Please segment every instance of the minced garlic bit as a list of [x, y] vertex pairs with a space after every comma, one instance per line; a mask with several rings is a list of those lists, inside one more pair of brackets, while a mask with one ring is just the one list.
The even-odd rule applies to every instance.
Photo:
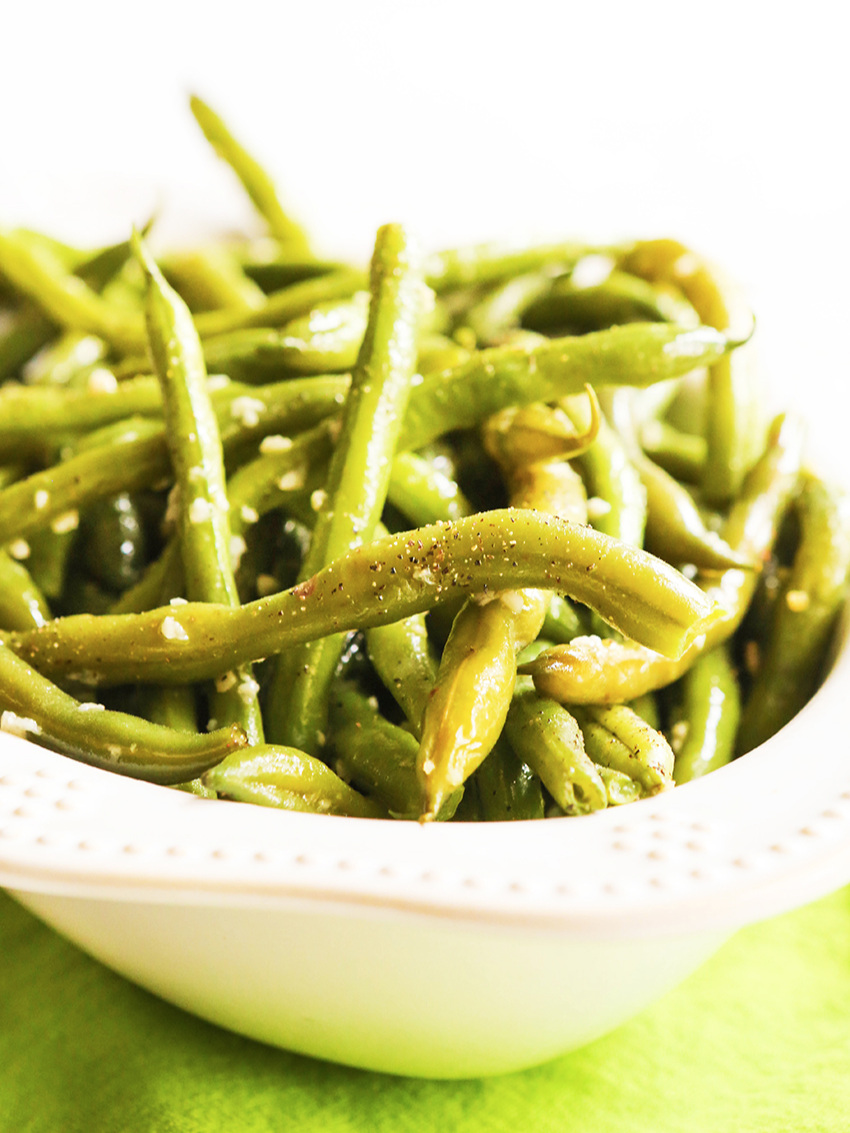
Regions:
[[435, 763], [432, 759], [428, 758], [423, 762], [422, 767], [422, 771], [425, 776], [429, 775], [433, 773], [435, 769]]
[[168, 640], [172, 640], [189, 641], [189, 635], [181, 623], [175, 618], [167, 615], [160, 624], [160, 632], [162, 636]]
[[611, 505], [609, 501], [605, 500], [600, 497], [592, 496], [587, 500], [587, 515], [590, 520], [594, 520], [599, 519], [611, 512]]
[[790, 589], [785, 596], [785, 601], [788, 608], [793, 612], [803, 612], [808, 609], [810, 602], [810, 595], [806, 591], [795, 589]]
[[98, 702], [83, 702], [79, 704], [79, 711], [89, 712], [94, 711], [105, 711], [105, 705]]
[[285, 472], [277, 481], [277, 487], [282, 491], [293, 491], [305, 487], [307, 470], [305, 465], [300, 465]]
[[210, 500], [203, 497], [197, 497], [192, 500], [188, 510], [188, 516], [190, 524], [201, 524], [209, 521], [213, 512], [213, 506]]
[[256, 509], [248, 505], [243, 505], [240, 509], [240, 517], [245, 524], [250, 525], [259, 521], [259, 514]]
[[270, 434], [263, 438], [259, 446], [260, 453], [265, 454], [278, 453], [286, 451], [292, 448], [293, 442], [290, 437], [277, 434]]
[[109, 370], [104, 367], [95, 367], [90, 374], [87, 383], [87, 388], [88, 392], [93, 393], [109, 394], [117, 391], [118, 387], [118, 381], [114, 374]]
[[245, 539], [239, 535], [232, 535], [230, 541], [229, 547], [231, 564], [231, 568], [234, 572], [238, 570], [242, 557], [247, 550], [247, 545]]
[[512, 613], [516, 615], [520, 614], [524, 608], [525, 602], [523, 595], [520, 591], [514, 590], [503, 591], [498, 594], [499, 601]]
[[71, 510], [54, 518], [50, 526], [54, 533], [59, 534], [65, 534], [76, 530], [79, 524], [79, 513], [75, 510]]
[[230, 384], [230, 378], [224, 374], [210, 374], [207, 379], [207, 388], [211, 393], [224, 388]]
[[279, 588], [279, 582], [273, 575], [261, 573], [257, 575], [256, 582], [256, 590], [259, 597], [264, 597], [276, 592]]
[[34, 505], [37, 510], [42, 510], [48, 505], [50, 497], [49, 492], [43, 488], [36, 491], [34, 498]]
[[608, 280], [615, 263], [611, 257], [599, 254], [588, 254], [579, 259], [570, 275], [570, 281], [573, 286], [579, 289], [597, 286]]
[[236, 397], [230, 407], [231, 416], [247, 428], [251, 428], [257, 426], [265, 409], [265, 403], [259, 399], [248, 396]]
[[11, 541], [7, 547], [7, 551], [12, 558], [19, 561], [25, 560], [30, 556], [31, 550], [29, 543], [24, 539], [19, 537]]
[[173, 607], [188, 605], [188, 600], [184, 597], [176, 596], [169, 599], [169, 605]]
[[217, 718], [210, 717], [208, 721], [205, 729], [209, 732], [215, 731], [218, 726], [218, 722]]
[[235, 686], [238, 679], [236, 673], [232, 670], [226, 672], [214, 680], [215, 686], [217, 692], [222, 693], [226, 692]]
[[249, 676], [244, 676], [237, 688], [237, 692], [243, 703], [248, 704], [254, 699], [259, 691], [260, 686], [256, 680]]
[[327, 499], [327, 492], [323, 489], [317, 489], [310, 495], [310, 505], [313, 510], [317, 512], [323, 507]]
[[38, 735], [41, 730], [39, 724], [31, 718], [21, 716], [10, 710], [4, 710], [0, 716], [0, 730], [24, 739], [29, 734]]
[[680, 720], [672, 725], [670, 739], [672, 750], [677, 754], [681, 751], [689, 731], [690, 725], [687, 720]]

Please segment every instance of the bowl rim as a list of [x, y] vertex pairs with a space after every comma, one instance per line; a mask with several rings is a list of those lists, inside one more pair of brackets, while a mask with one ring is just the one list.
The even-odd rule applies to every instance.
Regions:
[[309, 906], [337, 912], [424, 916], [461, 924], [601, 937], [732, 929], [812, 900], [850, 881], [850, 762], [833, 737], [840, 734], [850, 673], [850, 616], [840, 625], [836, 660], [817, 694], [787, 726], [758, 748], [708, 776], [655, 797], [584, 816], [511, 823], [428, 824], [307, 814], [200, 798], [87, 766], [14, 735], [0, 732], [0, 885], [12, 890], [112, 901], [272, 907]]

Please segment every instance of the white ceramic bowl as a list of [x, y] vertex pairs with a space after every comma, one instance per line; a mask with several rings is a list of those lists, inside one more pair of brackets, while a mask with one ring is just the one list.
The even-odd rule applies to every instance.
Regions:
[[[276, 812], [258, 807], [207, 801], [84, 766], [0, 732], [0, 883], [36, 914], [116, 971], [192, 1012], [257, 1039], [323, 1058], [396, 1073], [451, 1078], [521, 1069], [574, 1048], [618, 1025], [691, 972], [739, 927], [814, 899], [850, 880], [850, 770], [844, 713], [850, 671], [850, 634], [839, 634], [837, 661], [822, 690], [793, 722], [757, 751], [702, 780], [655, 798], [590, 816], [531, 823], [429, 826]], [[98, 197], [111, 217], [147, 215], [136, 186]], [[850, 454], [843, 450], [839, 472], [850, 483]]]
[[850, 782], [845, 713], [850, 670], [850, 634], [844, 625], [832, 673], [814, 699], [777, 737], [724, 769], [654, 799], [584, 817], [511, 824], [433, 825], [315, 816], [201, 799], [89, 768], [10, 735], [0, 735], [0, 883], [30, 909], [104, 963], [165, 998], [207, 1019], [263, 1041], [324, 1058], [396, 1073], [449, 1078], [520, 1069], [574, 1048], [618, 1025], [691, 972], [738, 927], [804, 903], [850, 881]]

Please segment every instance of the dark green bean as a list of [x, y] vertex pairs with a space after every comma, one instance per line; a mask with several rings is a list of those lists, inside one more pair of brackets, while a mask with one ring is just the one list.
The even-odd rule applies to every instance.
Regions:
[[544, 818], [544, 800], [540, 780], [531, 767], [517, 756], [504, 738], [500, 738], [474, 774], [471, 783], [477, 790], [481, 821], [531, 820]]
[[10, 649], [0, 645], [0, 706], [15, 715], [11, 719], [4, 714], [3, 728], [37, 736], [43, 742], [83, 762], [137, 778], [159, 783], [174, 783], [193, 778], [221, 760], [229, 752], [244, 745], [247, 737], [237, 726], [201, 734], [190, 734], [146, 722], [138, 717], [104, 709], [99, 705], [81, 704], [33, 669]]
[[737, 750], [744, 753], [763, 742], [793, 718], [814, 693], [821, 679], [828, 647], [847, 592], [850, 575], [850, 500], [845, 492], [810, 475], [806, 479], [797, 505], [801, 531], [800, 542], [791, 568], [775, 605], [771, 624], [758, 664], [755, 679], [746, 701], [737, 742]]
[[740, 693], [736, 674], [725, 644], [701, 654], [680, 681], [677, 689], [678, 701], [669, 732], [672, 747], [675, 753], [674, 780], [679, 784], [701, 776], [726, 764], [734, 757], [735, 739], [740, 717]]

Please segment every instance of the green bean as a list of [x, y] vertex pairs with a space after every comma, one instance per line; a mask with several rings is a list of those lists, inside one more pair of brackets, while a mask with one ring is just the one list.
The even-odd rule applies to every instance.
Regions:
[[661, 716], [657, 698], [653, 692], [647, 692], [631, 701], [628, 706], [649, 725], [657, 731], [661, 731]]
[[531, 820], [544, 818], [544, 801], [540, 780], [530, 766], [519, 758], [504, 739], [500, 738], [474, 774], [470, 783], [476, 787], [480, 806], [480, 818], [484, 821]]
[[[416, 771], [417, 740], [408, 732], [384, 719], [378, 711], [376, 703], [363, 695], [348, 682], [337, 682], [331, 696], [331, 745], [338, 773], [364, 791], [396, 818], [415, 819], [419, 817], [420, 792]], [[438, 819], [443, 822], [454, 815], [463, 793], [462, 788], [446, 800]]]
[[[707, 431], [707, 455], [702, 482], [703, 493], [709, 503], [726, 504], [737, 495], [744, 477], [750, 466], [760, 435], [758, 405], [747, 351], [742, 351], [716, 360], [711, 367], [708, 386]], [[668, 281], [678, 286], [697, 311], [703, 323], [721, 330], [746, 323], [751, 317], [734, 288], [720, 278], [717, 272], [683, 245], [673, 240], [657, 240], [639, 243], [625, 259], [626, 269], [648, 279]]]
[[179, 545], [175, 539], [165, 545], [159, 557], [151, 562], [134, 585], [130, 587], [118, 598], [110, 609], [109, 614], [136, 614], [148, 611], [170, 601], [172, 597], [181, 597], [184, 589], [183, 570]]
[[293, 438], [272, 434], [264, 438], [260, 445], [260, 452], [255, 459], [241, 466], [230, 478], [227, 485], [227, 493], [230, 504], [230, 520], [233, 537], [240, 537], [247, 527], [271, 510], [282, 505], [292, 492], [306, 489], [309, 493], [320, 489], [320, 481], [316, 469], [324, 469], [339, 435], [340, 421], [335, 417], [326, 419], [310, 429]]
[[711, 597], [668, 565], [641, 551], [584, 527], [533, 511], [505, 509], [389, 536], [357, 548], [299, 585], [236, 609], [207, 603], [190, 603], [177, 610], [167, 607], [141, 614], [67, 618], [32, 631], [2, 635], [8, 644], [44, 673], [84, 672], [93, 683], [182, 683], [214, 677], [246, 661], [269, 656], [300, 643], [355, 628], [365, 629], [427, 610], [457, 595], [539, 587], [565, 592], [596, 609], [625, 635], [674, 657], [682, 655], [720, 616]]
[[470, 514], [473, 509], [456, 482], [445, 475], [431, 462], [419, 455], [411, 452], [397, 453], [393, 459], [386, 497], [408, 520], [419, 526], [443, 520], [453, 520]]
[[587, 632], [588, 628], [588, 620], [569, 601], [558, 594], [553, 594], [550, 598], [546, 614], [541, 631], [543, 637], [555, 644], [563, 644]]
[[161, 415], [162, 400], [156, 378], [141, 377], [100, 387], [92, 385], [85, 389], [69, 389], [51, 386], [35, 387], [8, 385], [0, 389], [0, 448], [14, 443], [15, 438], [39, 430], [85, 431], [134, 415]]
[[[275, 258], [261, 258], [265, 247], [250, 246], [240, 257], [244, 273], [256, 282], [266, 294], [283, 289], [297, 283], [327, 275], [337, 271], [344, 267], [343, 263], [308, 259], [290, 259], [287, 253]], [[272, 245], [277, 251], [277, 244]]]
[[324, 373], [349, 370], [356, 364], [360, 348], [367, 329], [369, 305], [369, 292], [358, 291], [349, 299], [320, 303], [306, 314], [292, 320], [281, 330], [280, 364], [292, 372], [305, 374]]
[[[138, 235], [133, 246], [146, 278], [148, 291], [146, 315], [151, 353], [162, 390], [166, 432], [178, 497], [178, 528], [186, 594], [192, 600], [238, 606], [239, 600], [231, 559], [231, 536], [222, 447], [217, 422], [208, 388], [201, 346], [188, 308], [165, 280]], [[259, 688], [249, 667], [240, 667], [237, 672], [229, 672], [226, 689], [219, 680], [211, 703], [214, 716], [225, 723], [240, 724], [252, 744], [263, 742], [262, 722], [257, 694]]]
[[399, 444], [401, 448], [421, 448], [449, 430], [474, 427], [507, 406], [557, 400], [582, 391], [586, 383], [643, 386], [683, 374], [723, 356], [738, 343], [712, 328], [684, 329], [675, 325], [635, 323], [581, 336], [479, 351], [466, 362], [428, 375], [412, 391]]
[[[424, 295], [419, 266], [402, 227], [390, 224], [378, 231], [372, 265], [369, 321], [343, 413], [341, 431], [329, 469], [327, 482], [302, 577], [306, 578], [346, 551], [371, 538], [385, 502], [391, 461], [409, 395], [416, 357], [416, 342]], [[321, 747], [321, 735], [326, 733], [327, 693], [344, 641], [338, 634], [326, 640], [295, 649], [278, 659], [269, 695], [268, 724], [270, 737], [313, 754]]]
[[648, 549], [674, 564], [691, 564], [702, 570], [716, 572], [735, 567], [752, 568], [754, 564], [736, 552], [715, 533], [707, 528], [693, 499], [686, 489], [644, 455], [639, 444], [632, 389], [617, 389], [608, 399], [612, 421], [624, 445], [645, 492], [646, 502], [646, 544]]
[[510, 704], [516, 672], [515, 654], [538, 634], [542, 619], [539, 592], [507, 591], [482, 606], [477, 599], [467, 602], [455, 619], [440, 662], [434, 689], [425, 709], [417, 764], [423, 795], [422, 820], [431, 820], [439, 811], [445, 798], [465, 782], [488, 754], [502, 730]]
[[203, 133], [216, 152], [233, 170], [259, 214], [266, 222], [272, 235], [282, 242], [294, 256], [309, 255], [310, 250], [306, 235], [299, 225], [288, 216], [281, 204], [271, 178], [261, 166], [234, 137], [218, 114], [195, 94], [190, 97], [190, 108]]
[[296, 749], [280, 745], [259, 744], [227, 757], [207, 772], [202, 779], [203, 785], [213, 788], [218, 796], [237, 801], [274, 807], [278, 809], [366, 818], [385, 817], [385, 811], [373, 801], [359, 795], [322, 762]]
[[33, 580], [29, 572], [23, 564], [17, 561], [4, 549], [0, 548], [0, 627], [9, 630], [21, 630], [43, 625], [52, 617], [47, 601]]
[[102, 709], [96, 705], [81, 704], [33, 669], [9, 649], [0, 644], [0, 705], [17, 718], [4, 718], [4, 728], [38, 736], [42, 741], [85, 763], [157, 783], [174, 783], [195, 777], [220, 760], [229, 752], [246, 744], [245, 734], [236, 726], [194, 735], [162, 727], [123, 713]]
[[809, 475], [805, 480], [798, 503], [801, 537], [793, 564], [776, 603], [771, 624], [742, 717], [736, 750], [746, 752], [762, 743], [795, 716], [814, 693], [822, 677], [825, 657], [846, 594], [850, 575], [850, 501], [843, 490]]
[[726, 646], [722, 644], [701, 654], [681, 680], [678, 687], [678, 703], [670, 728], [671, 743], [675, 753], [674, 780], [679, 784], [701, 776], [729, 762], [735, 754], [735, 739], [740, 717], [740, 694], [737, 678]]
[[94, 579], [111, 591], [122, 592], [137, 582], [143, 566], [147, 559], [147, 543], [141, 517], [132, 498], [126, 492], [114, 497], [97, 501], [81, 517], [83, 556], [87, 569]]
[[614, 270], [603, 281], [589, 285], [578, 283], [569, 275], [550, 282], [550, 288], [530, 303], [523, 313], [523, 325], [538, 332], [548, 333], [567, 327], [574, 333], [602, 330], [613, 325], [639, 321], [664, 321], [694, 326], [701, 322], [694, 309], [682, 296], [629, 274]]
[[395, 622], [366, 629], [366, 641], [369, 658], [383, 684], [393, 696], [405, 714], [412, 734], [417, 740], [421, 738], [423, 713], [430, 697], [437, 675], [437, 665], [430, 646], [424, 615], [418, 614]]
[[642, 789], [639, 783], [622, 772], [599, 764], [597, 770], [605, 786], [608, 806], [624, 805], [639, 800], [642, 795]]
[[465, 315], [465, 323], [474, 333], [479, 343], [490, 345], [495, 344], [505, 332], [519, 327], [527, 306], [550, 289], [553, 280], [549, 272], [536, 271], [510, 278], [471, 306]]
[[483, 244], [439, 252], [429, 257], [425, 266], [425, 280], [437, 293], [465, 287], [500, 283], [509, 278], [546, 267], [570, 267], [584, 256], [599, 250], [577, 242], [517, 248], [494, 244]]
[[[38, 529], [97, 499], [143, 488], [167, 478], [170, 467], [164, 428], [156, 423], [135, 423], [130, 427], [119, 421], [108, 437], [120, 451], [120, 459], [114, 451], [105, 451], [99, 442], [92, 448], [79, 447], [77, 454], [53, 468], [41, 471], [0, 491], [0, 541]], [[214, 399], [226, 456], [242, 455], [268, 433], [309, 427], [336, 410], [348, 389], [348, 378], [332, 377], [289, 381], [243, 394], [240, 387], [218, 390]]]
[[696, 484], [702, 477], [706, 456], [706, 444], [704, 436], [682, 432], [669, 423], [659, 419], [652, 419], [644, 423], [640, 433], [641, 445], [648, 456], [658, 465], [678, 480]]
[[[533, 677], [539, 691], [565, 703], [609, 704], [629, 700], [674, 681], [686, 671], [701, 651], [729, 638], [740, 625], [756, 587], [758, 572], [731, 568], [716, 579], [708, 578], [700, 583], [702, 591], [722, 612], [718, 619], [676, 659], [665, 658], [630, 641], [619, 642], [591, 637], [577, 638], [569, 644], [553, 648], [522, 668]], [[748, 475], [725, 524], [724, 535], [728, 545], [756, 563], [768, 556], [780, 522], [797, 488], [803, 438], [800, 423], [791, 418], [778, 418], [772, 427], [767, 450]]]
[[637, 546], [643, 546], [647, 512], [646, 493], [637, 470], [618, 434], [603, 417], [600, 423], [595, 442], [578, 460], [594, 503], [588, 507], [588, 517], [597, 530]]
[[0, 270], [24, 296], [35, 302], [48, 318], [57, 324], [96, 335], [125, 350], [140, 349], [143, 344], [143, 324], [139, 315], [104, 300], [78, 276], [64, 270], [38, 250], [29, 247], [12, 233], [0, 231]]
[[367, 281], [364, 273], [360, 269], [342, 268], [332, 273], [294, 284], [267, 296], [262, 306], [249, 310], [224, 309], [199, 313], [194, 319], [199, 335], [204, 339], [254, 327], [281, 327], [297, 317], [307, 315], [319, 305], [327, 302], [349, 299], [366, 286]]
[[645, 794], [651, 795], [673, 786], [674, 754], [665, 737], [654, 729], [627, 705], [615, 705], [610, 707], [588, 706], [571, 709], [576, 713], [590, 758], [595, 762], [627, 775], [640, 785]]
[[567, 814], [581, 814], [604, 808], [608, 804], [605, 788], [596, 768], [586, 754], [581, 732], [575, 718], [560, 704], [538, 695], [527, 678], [521, 678], [507, 716], [506, 735], [514, 750], [538, 775], [562, 811]]
[[237, 260], [223, 248], [213, 246], [169, 256], [166, 262], [162, 265], [165, 276], [193, 311], [212, 310], [223, 307], [242, 309], [257, 309], [263, 305], [265, 297], [261, 288], [243, 272]]

